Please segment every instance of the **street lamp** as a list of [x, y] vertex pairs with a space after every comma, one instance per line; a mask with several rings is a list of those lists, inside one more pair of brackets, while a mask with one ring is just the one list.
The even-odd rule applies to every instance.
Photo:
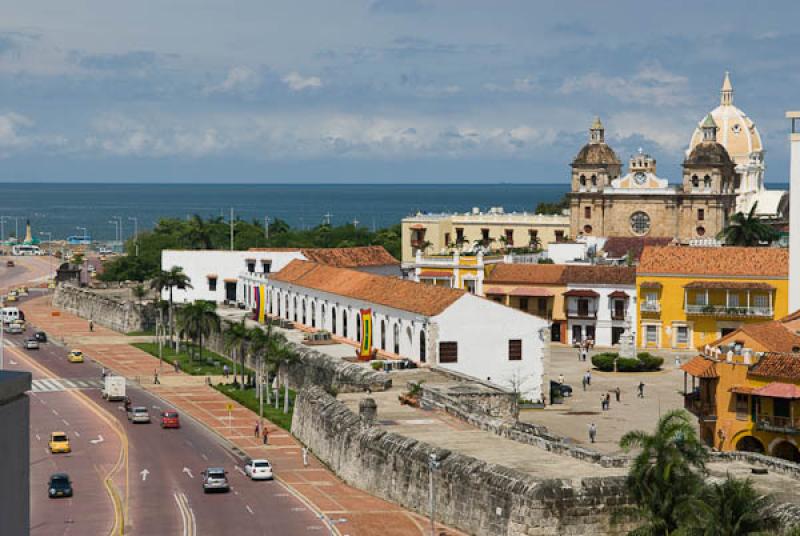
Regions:
[[82, 236], [84, 241], [87, 239], [88, 235], [88, 231], [87, 227], [76, 226], [76, 230], [81, 230], [83, 231], [83, 235]]
[[135, 255], [138, 256], [138, 247], [139, 249], [138, 240], [138, 218], [136, 217], [128, 217], [128, 221], [129, 220], [134, 222], [134, 239], [135, 251]]
[[118, 242], [119, 240], [119, 223], [120, 222], [115, 219], [111, 220], [109, 220], [108, 223], [114, 225], [115, 227], [115, 240], [113, 241]]
[[429, 486], [430, 508], [431, 536], [435, 536], [435, 507], [434, 484], [434, 471], [440, 467], [440, 462], [436, 453], [431, 453], [429, 457]]
[[49, 271], [52, 277], [53, 268], [52, 270], [52, 260], [53, 256], [52, 251], [52, 232], [41, 232], [40, 230], [39, 234], [43, 236], [47, 234], [48, 240], [47, 239], [48, 247], [49, 267]]

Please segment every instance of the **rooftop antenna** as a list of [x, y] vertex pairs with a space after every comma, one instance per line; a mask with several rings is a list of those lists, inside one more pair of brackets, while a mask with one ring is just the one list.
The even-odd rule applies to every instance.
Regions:
[[357, 219], [358, 218], [354, 218], [352, 224], [354, 227], [358, 227], [359, 222], [360, 223]]
[[230, 250], [233, 251], [234, 249], [234, 210], [232, 206], [230, 209]]
[[324, 223], [329, 226], [331, 225], [331, 219], [332, 215], [329, 211], [328, 213], [324, 214]]

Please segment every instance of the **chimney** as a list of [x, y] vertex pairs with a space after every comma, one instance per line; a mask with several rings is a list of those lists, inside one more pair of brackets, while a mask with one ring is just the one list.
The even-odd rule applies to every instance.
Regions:
[[790, 255], [789, 278], [789, 312], [800, 310], [800, 111], [788, 111], [785, 116], [791, 121], [790, 144], [790, 172], [789, 176], [790, 188], [790, 220], [789, 235], [790, 242], [789, 247]]

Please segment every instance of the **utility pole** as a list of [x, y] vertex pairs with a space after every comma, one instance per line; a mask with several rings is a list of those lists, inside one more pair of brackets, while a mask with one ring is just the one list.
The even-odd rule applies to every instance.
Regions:
[[265, 215], [264, 219], [265, 239], [268, 240], [269, 238], [269, 227], [268, 229], [269, 221], [269, 217]]
[[128, 219], [134, 222], [134, 238], [135, 252], [135, 256], [138, 256], [139, 251], [138, 236], [138, 218], [136, 217], [129, 217]]
[[230, 209], [230, 250], [233, 251], [234, 249], [234, 210], [232, 206]]

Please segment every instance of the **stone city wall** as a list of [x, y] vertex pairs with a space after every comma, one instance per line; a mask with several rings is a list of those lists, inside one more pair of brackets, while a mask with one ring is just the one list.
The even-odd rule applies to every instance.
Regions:
[[53, 306], [59, 308], [103, 326], [124, 333], [149, 330], [155, 327], [156, 314], [154, 308], [109, 296], [90, 290], [62, 284], [56, 288], [53, 297]]
[[476, 536], [596, 535], [626, 534], [632, 527], [629, 521], [611, 522], [615, 511], [630, 504], [624, 477], [539, 480], [518, 471], [452, 452], [366, 424], [343, 404], [319, 388], [301, 390], [297, 398], [291, 432], [313, 450], [317, 456], [347, 482], [361, 489], [425, 515], [429, 515], [429, 459], [434, 453], [441, 465], [434, 472], [435, 508], [437, 520]]

